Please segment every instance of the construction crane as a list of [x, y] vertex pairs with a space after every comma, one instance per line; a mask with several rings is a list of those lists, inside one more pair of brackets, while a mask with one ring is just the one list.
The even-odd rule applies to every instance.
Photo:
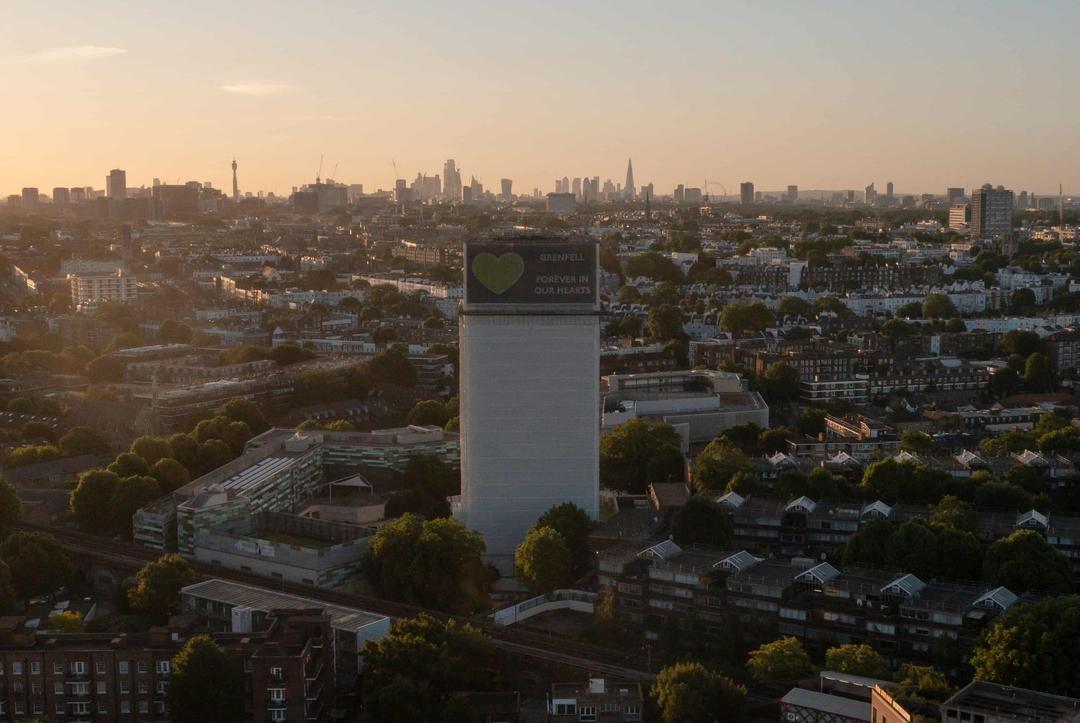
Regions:
[[339, 163], [335, 163], [334, 169], [332, 175], [328, 180], [336, 180], [337, 178], [337, 174]]
[[324, 156], [321, 153], [319, 164], [316, 175], [316, 185], [321, 185], [321, 173], [323, 165], [323, 160]]
[[400, 177], [396, 163], [396, 160], [392, 159], [392, 163], [394, 170], [394, 174], [395, 184], [396, 186], [396, 182]]

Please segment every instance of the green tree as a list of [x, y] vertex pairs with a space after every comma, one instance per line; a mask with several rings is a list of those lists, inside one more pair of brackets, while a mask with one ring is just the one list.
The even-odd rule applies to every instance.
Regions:
[[736, 303], [725, 306], [720, 318], [720, 325], [723, 330], [730, 332], [757, 332], [775, 325], [775, 316], [762, 302], [755, 302], [751, 304], [742, 304]]
[[749, 461], [744, 453], [731, 443], [721, 439], [713, 439], [698, 456], [694, 464], [693, 473], [694, 485], [698, 490], [713, 493], [721, 493], [726, 490], [729, 484], [735, 476], [750, 469]]
[[891, 673], [887, 660], [870, 646], [866, 644], [846, 644], [829, 648], [826, 652], [826, 662], [825, 666], [828, 670], [879, 679], [890, 679]]
[[269, 358], [275, 362], [280, 366], [286, 366], [313, 359], [316, 355], [314, 352], [300, 347], [295, 344], [286, 343], [272, 348], [269, 352]]
[[970, 661], [976, 679], [1072, 697], [1080, 696], [1080, 678], [1075, 674], [1080, 668], [1080, 647], [1075, 643], [1080, 637], [1080, 596], [1070, 595], [1044, 598], [1029, 604], [1015, 605], [992, 624], [974, 650]]
[[417, 375], [415, 368], [406, 355], [396, 348], [392, 347], [374, 356], [368, 363], [368, 370], [375, 384], [397, 386], [408, 388], [416, 387]]
[[53, 536], [46, 533], [15, 531], [0, 546], [0, 557], [7, 565], [11, 572], [12, 582], [19, 597], [27, 597], [43, 594], [50, 594], [68, 582], [75, 570], [63, 549]]
[[1013, 330], [1005, 333], [998, 346], [999, 351], [1007, 356], [1016, 355], [1026, 358], [1040, 349], [1041, 339], [1035, 332], [1023, 330]]
[[233, 398], [220, 407], [217, 414], [233, 421], [245, 423], [253, 434], [260, 434], [268, 429], [269, 425], [261, 408], [254, 402], [240, 398]]
[[515, 551], [515, 565], [522, 579], [533, 592], [546, 593], [571, 583], [573, 559], [569, 546], [557, 531], [549, 527], [534, 527], [529, 530], [525, 538]]
[[187, 468], [174, 458], [164, 458], [157, 461], [151, 468], [151, 475], [156, 479], [163, 494], [169, 493], [187, 484], [191, 479]]
[[77, 524], [81, 530], [95, 534], [111, 534], [114, 530], [113, 524], [114, 520], [110, 506], [113, 493], [121, 480], [114, 472], [99, 469], [85, 472], [80, 475], [76, 488], [72, 491], [69, 503]]
[[171, 319], [167, 319], [160, 325], [158, 333], [158, 342], [165, 344], [171, 343], [186, 344], [191, 343], [192, 335], [192, 330], [186, 325]]
[[410, 411], [407, 417], [407, 423], [411, 425], [432, 425], [443, 427], [449, 419], [445, 405], [439, 401], [430, 399], [418, 402]]
[[923, 455], [931, 455], [934, 451], [935, 445], [932, 439], [926, 434], [922, 432], [914, 430], [906, 430], [901, 437], [900, 449], [914, 454]]
[[162, 493], [159, 485], [154, 477], [147, 475], [137, 475], [120, 479], [114, 489], [109, 501], [109, 512], [112, 523], [112, 530], [127, 539], [131, 540], [133, 529], [133, 516], [139, 509], [160, 497]]
[[799, 373], [793, 366], [780, 362], [774, 362], [767, 367], [761, 378], [762, 389], [767, 399], [771, 402], [783, 404], [791, 401], [797, 398], [799, 394]]
[[179, 609], [179, 595], [182, 588], [195, 582], [195, 574], [188, 562], [178, 554], [167, 554], [143, 566], [136, 575], [136, 584], [128, 590], [128, 601], [132, 609], [156, 624], [164, 624], [170, 616], [177, 613]]
[[681, 662], [665, 667], [658, 675], [650, 691], [659, 708], [661, 720], [665, 723], [716, 723], [719, 719], [729, 723], [740, 723], [746, 719], [745, 698], [747, 689], [721, 674], [710, 670], [696, 662]]
[[683, 338], [685, 334], [683, 326], [683, 312], [679, 306], [670, 304], [661, 304], [650, 309], [648, 315], [648, 333], [651, 338], [663, 341]]
[[1013, 511], [1028, 510], [1032, 508], [1032, 499], [1030, 494], [1021, 487], [999, 480], [992, 480], [979, 485], [975, 491], [974, 498], [975, 506], [979, 508], [1004, 510]]
[[145, 436], [141, 436], [133, 441], [129, 449], [129, 452], [136, 455], [141, 458], [147, 466], [152, 466], [160, 459], [172, 457], [173, 453], [172, 449], [167, 440], [161, 437]]
[[801, 317], [809, 320], [817, 317], [817, 311], [814, 305], [798, 297], [786, 296], [781, 298], [778, 309], [781, 316], [788, 316]]
[[14, 486], [0, 477], [0, 542], [6, 539], [13, 531], [20, 515], [21, 503]]
[[198, 453], [198, 443], [191, 435], [182, 433], [176, 433], [167, 438], [175, 459], [191, 471], [195, 469]]
[[481, 535], [448, 518], [423, 521], [410, 514], [406, 514], [380, 527], [372, 539], [365, 562], [365, 571], [369, 582], [378, 593], [399, 601], [466, 615], [488, 607], [488, 590], [492, 581], [489, 570], [482, 561], [485, 545]]
[[974, 533], [978, 532], [978, 519], [972, 508], [971, 504], [962, 500], [954, 495], [945, 495], [934, 507], [930, 519], [933, 524], [941, 527]]
[[188, 640], [172, 660], [168, 696], [170, 720], [176, 723], [203, 723], [207, 721], [231, 721], [244, 719], [244, 681], [242, 672], [238, 666], [209, 635], [196, 635]]
[[602, 487], [638, 494], [644, 493], [650, 484], [657, 482], [681, 481], [683, 477], [684, 460], [681, 448], [681, 438], [672, 425], [665, 423], [652, 423], [635, 418], [602, 435], [600, 442], [600, 478]]
[[814, 436], [824, 432], [826, 428], [825, 422], [826, 410], [815, 407], [808, 407], [801, 410], [797, 425], [799, 432], [805, 435]]
[[887, 567], [891, 560], [890, 552], [892, 548], [892, 542], [896, 529], [893, 523], [884, 519], [869, 519], [862, 523], [856, 533], [849, 537], [843, 552], [843, 566], [848, 567]]
[[814, 673], [814, 667], [807, 653], [796, 637], [785, 637], [762, 645], [750, 652], [747, 663], [747, 667], [754, 680], [761, 682], [773, 682], [790, 683], [800, 678]]
[[118, 383], [123, 381], [126, 366], [124, 360], [108, 355], [96, 357], [86, 365], [86, 374], [90, 381], [97, 383]]
[[109, 453], [109, 444], [107, 438], [101, 433], [89, 427], [83, 426], [76, 426], [68, 430], [59, 440], [58, 445], [65, 456], [96, 455], [102, 455]]
[[2, 560], [0, 560], [0, 615], [9, 613], [16, 597], [16, 593], [13, 585], [11, 571], [7, 564]]
[[540, 516], [535, 527], [548, 527], [557, 531], [570, 549], [574, 570], [582, 572], [592, 567], [593, 557], [589, 543], [589, 536], [596, 524], [582, 508], [569, 501], [552, 507]]
[[380, 639], [366, 641], [362, 652], [364, 664], [361, 676], [366, 721], [385, 721], [451, 723], [469, 718], [457, 717], [447, 711], [452, 693], [463, 690], [482, 691], [491, 685], [492, 652], [487, 638], [476, 628], [453, 620], [443, 621], [421, 613], [418, 617], [397, 619], [392, 625], [389, 634]]
[[931, 293], [926, 296], [922, 306], [922, 317], [925, 319], [942, 319], [956, 317], [958, 314], [956, 307], [947, 295], [942, 293]]
[[204, 474], [217, 468], [229, 462], [236, 456], [227, 443], [219, 439], [209, 439], [199, 445], [196, 461], [196, 467], [200, 474]]
[[1028, 356], [1025, 362], [1023, 379], [1026, 388], [1032, 392], [1045, 392], [1052, 391], [1056, 386], [1054, 374], [1049, 360], [1044, 354], [1037, 352]]
[[694, 495], [689, 498], [684, 506], [676, 513], [671, 526], [672, 538], [678, 545], [706, 545], [720, 548], [731, 547], [734, 539], [734, 530], [730, 517], [718, 503], [707, 497], [700, 495]]
[[1068, 559], [1034, 530], [1021, 529], [991, 544], [987, 550], [984, 563], [984, 578], [995, 585], [1003, 585], [1018, 594], [1030, 590], [1036, 590], [1057, 593], [1071, 593], [1075, 588]]
[[127, 477], [148, 475], [150, 471], [148, 464], [138, 455], [129, 452], [120, 454], [116, 458], [107, 468], [108, 471], [112, 472], [122, 479]]

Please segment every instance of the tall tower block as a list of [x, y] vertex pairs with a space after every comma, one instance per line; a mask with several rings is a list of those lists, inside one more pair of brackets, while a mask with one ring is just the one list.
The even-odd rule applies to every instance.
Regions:
[[239, 201], [239, 192], [237, 176], [237, 172], [238, 164], [234, 157], [231, 165], [232, 171], [232, 196], [234, 201]]
[[624, 188], [624, 193], [627, 199], [632, 199], [636, 198], [636, 190], [634, 180], [632, 164], [632, 160], [628, 158], [628, 163]]
[[496, 240], [473, 240], [465, 243], [465, 296], [460, 321], [460, 394], [462, 493], [453, 506], [457, 519], [484, 535], [489, 559], [505, 574], [512, 574], [514, 551], [541, 514], [556, 505], [571, 501], [596, 519], [599, 505], [599, 361], [598, 244], [586, 238], [519, 237]]

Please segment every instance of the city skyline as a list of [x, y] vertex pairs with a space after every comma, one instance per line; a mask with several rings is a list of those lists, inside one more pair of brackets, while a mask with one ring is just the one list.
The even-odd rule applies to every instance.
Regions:
[[[740, 180], [751, 179], [762, 190], [860, 188], [871, 180], [895, 182], [897, 193], [938, 192], [949, 186], [976, 188], [987, 181], [1043, 194], [1080, 189], [1080, 141], [1070, 127], [1079, 105], [1060, 69], [1075, 66], [1079, 52], [1066, 33], [1080, 18], [1075, 4], [1048, 2], [1040, 36], [1015, 34], [1031, 10], [996, 2], [972, 8], [926, 5], [923, 13], [837, 1], [829, 14], [801, 6], [708, 7], [676, 16], [656, 14], [638, 2], [623, 4], [619, 11], [561, 3], [491, 7], [481, 5], [351, 8], [334, 3], [297, 7], [269, 2], [264, 18], [235, 7], [214, 10], [215, 33], [204, 33], [206, 4], [151, 9], [106, 2], [94, 8], [63, 1], [47, 7], [21, 6], [1, 31], [0, 90], [21, 109], [0, 119], [0, 136], [10, 141], [0, 164], [0, 189], [13, 194], [23, 187], [102, 185], [109, 168], [126, 169], [129, 187], [198, 179], [229, 190], [234, 156], [243, 168], [241, 189], [283, 193], [314, 178], [322, 155], [324, 178], [337, 166], [340, 181], [390, 190], [396, 163], [404, 179], [421, 169], [436, 174], [448, 157], [490, 189], [509, 177], [518, 193], [553, 190], [553, 179], [597, 174], [620, 180], [627, 155], [636, 160], [638, 184], [653, 182], [658, 193], [718, 180], [732, 196]], [[169, 33], [146, 34], [146, 27], [169, 28]], [[882, 78], [897, 80], [885, 92]]]

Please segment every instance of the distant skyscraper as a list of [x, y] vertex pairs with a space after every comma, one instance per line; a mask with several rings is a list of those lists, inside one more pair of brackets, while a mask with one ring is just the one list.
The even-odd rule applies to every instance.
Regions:
[[234, 157], [231, 165], [232, 171], [232, 196], [234, 201], [238, 201], [240, 196], [239, 191], [237, 173], [238, 164]]
[[877, 192], [875, 188], [875, 184], [873, 183], [864, 188], [864, 205], [875, 205], [877, 198]]
[[1022, 210], [1028, 209], [1028, 199], [1029, 195], [1027, 191], [1021, 191], [1017, 203], [1017, 207]]
[[1013, 193], [1000, 186], [995, 189], [988, 183], [981, 188], [973, 191], [971, 201], [971, 230], [974, 239], [987, 239], [996, 240], [1003, 237], [1007, 243], [1011, 240], [1012, 216], [1014, 205]]
[[754, 184], [751, 182], [744, 182], [740, 184], [740, 201], [742, 205], [753, 205], [755, 197]]
[[890, 200], [894, 197], [894, 185], [892, 181], [887, 182], [886, 191], [886, 198]]
[[572, 186], [572, 192], [576, 200], [582, 198], [582, 180], [579, 176], [573, 179]]
[[961, 201], [965, 198], [965, 189], [958, 187], [948, 187], [946, 190], [946, 201], [950, 206]]
[[628, 163], [624, 188], [623, 191], [627, 199], [634, 199], [636, 196], [636, 188], [633, 174], [632, 161], [628, 158]]
[[22, 190], [22, 204], [24, 212], [29, 214], [36, 212], [38, 208], [39, 196], [38, 188], [34, 187], [24, 187]]
[[501, 196], [503, 201], [507, 203], [512, 202], [512, 179], [503, 178], [500, 182], [501, 186]]
[[66, 187], [55, 187], [52, 192], [52, 198], [54, 205], [67, 205], [70, 201], [70, 190]]
[[452, 202], [461, 200], [462, 196], [462, 184], [460, 170], [456, 168], [456, 163], [454, 159], [449, 159], [444, 163], [443, 184], [443, 195], [445, 199]]
[[788, 185], [787, 190], [786, 196], [786, 200], [791, 203], [794, 203], [798, 201], [798, 185]]
[[115, 200], [122, 200], [126, 198], [126, 171], [119, 169], [114, 169], [109, 172], [106, 181], [106, 194], [108, 198]]

